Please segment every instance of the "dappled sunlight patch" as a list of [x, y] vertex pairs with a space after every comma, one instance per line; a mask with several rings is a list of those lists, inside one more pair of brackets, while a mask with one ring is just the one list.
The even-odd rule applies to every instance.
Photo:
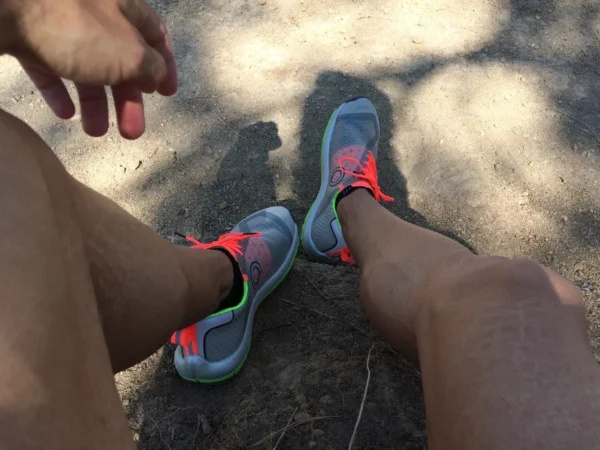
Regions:
[[281, 0], [270, 6], [270, 13], [259, 22], [233, 29], [227, 24], [217, 25], [217, 33], [214, 29], [208, 42], [215, 55], [207, 67], [212, 75], [213, 87], [224, 95], [236, 91], [238, 97], [229, 107], [245, 111], [278, 104], [306, 93], [306, 87], [321, 71], [336, 70], [359, 76], [381, 70], [394, 71], [416, 60], [426, 58], [451, 58], [481, 48], [493, 40], [510, 18], [508, 3], [477, 2], [472, 0], [458, 0], [451, 3], [433, 0], [426, 2], [381, 2], [380, 7], [374, 9], [371, 4], [349, 2], [331, 3], [325, 15], [312, 13], [311, 5], [316, 2], [307, 1], [302, 3], [303, 7], [292, 11]]
[[[17, 60], [9, 56], [5, 55], [0, 57], [0, 101], [3, 108], [10, 112], [11, 108], [11, 102], [16, 102], [17, 100], [15, 96], [19, 94], [17, 87], [28, 81], [20, 65]], [[32, 90], [34, 86], [31, 84]]]
[[[564, 169], [560, 162], [561, 146], [560, 128], [550, 99], [540, 87], [541, 76], [532, 68], [502, 64], [478, 65], [462, 62], [441, 68], [410, 91], [399, 85], [402, 92], [393, 143], [397, 150], [396, 160], [406, 175], [410, 199], [451, 228], [460, 227], [461, 214], [474, 219], [463, 227], [471, 228], [470, 235], [479, 234], [498, 252], [498, 243], [541, 233], [549, 240], [557, 237], [568, 207], [560, 198], [564, 194], [561, 179]], [[457, 208], [465, 209], [458, 215]]]

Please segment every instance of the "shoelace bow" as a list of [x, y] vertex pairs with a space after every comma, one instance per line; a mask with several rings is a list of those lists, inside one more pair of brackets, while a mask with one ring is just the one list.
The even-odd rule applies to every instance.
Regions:
[[[387, 195], [382, 192], [378, 180], [378, 173], [375, 158], [370, 150], [367, 155], [367, 161], [365, 165], [362, 165], [356, 158], [350, 157], [342, 157], [339, 161], [339, 167], [342, 172], [346, 174], [364, 181], [364, 182], [368, 184], [376, 201], [381, 201], [390, 202], [394, 200], [393, 197]], [[350, 264], [356, 264], [356, 261], [348, 247], [347, 247], [339, 251], [339, 256], [342, 262]], [[353, 171], [347, 170], [344, 166], [344, 162], [355, 164], [361, 171]]]
[[219, 247], [225, 249], [234, 257], [242, 255], [241, 241], [252, 238], [261, 236], [261, 232], [249, 233], [237, 232], [235, 233], [228, 233], [220, 236], [216, 241], [209, 243], [203, 243], [192, 237], [188, 236], [185, 237], [186, 240], [194, 244], [191, 248], [198, 249], [210, 249]]
[[[339, 161], [339, 168], [344, 173], [364, 181], [369, 184], [373, 192], [374, 197], [377, 202], [381, 201], [390, 202], [394, 200], [393, 197], [387, 195], [382, 192], [378, 182], [378, 173], [375, 158], [370, 150], [367, 155], [367, 161], [365, 165], [362, 165], [356, 158], [350, 157], [342, 157]], [[351, 171], [344, 168], [343, 163], [346, 162], [357, 165], [361, 172]]]

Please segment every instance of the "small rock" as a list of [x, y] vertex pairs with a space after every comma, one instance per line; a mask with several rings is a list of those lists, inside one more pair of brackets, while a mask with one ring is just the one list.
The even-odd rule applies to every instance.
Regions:
[[560, 180], [562, 184], [563, 182], [564, 184], [565, 180], [563, 177], [559, 177], [559, 181]]
[[198, 414], [198, 419], [202, 427], [202, 432], [206, 435], [210, 434], [212, 431], [212, 429], [210, 425], [206, 416], [202, 414], [200, 414], [199, 416]]
[[266, 4], [266, 0], [258, 0], [258, 3], [262, 6], [264, 6]]
[[568, 222], [568, 217], [565, 215], [563, 216], [562, 217], [563, 222], [566, 222], [564, 223]]
[[333, 403], [332, 398], [330, 395], [325, 395], [320, 398], [320, 403], [323, 404], [328, 405], [326, 404], [331, 404]]
[[574, 269], [575, 272], [582, 272], [584, 268], [584, 266], [582, 262], [579, 262], [575, 264], [573, 269]]
[[507, 61], [505, 57], [501, 57], [499, 60], [502, 64], [506, 64]]
[[306, 396], [303, 394], [298, 394], [300, 395], [296, 396], [296, 402], [301, 403], [305, 403], [306, 401]]
[[573, 150], [576, 151], [577, 151], [579, 147], [578, 148], [578, 144], [574, 144], [573, 146]]
[[294, 421], [296, 422], [305, 421], [311, 418], [310, 414], [309, 414], [305, 412], [298, 412], [294, 417]]
[[540, 15], [536, 15], [535, 18], [536, 20], [540, 20], [541, 18], [541, 16]]
[[502, 164], [500, 163], [495, 163], [493, 166], [494, 170], [498, 171], [498, 170], [502, 168]]
[[315, 448], [317, 444], [315, 441], [310, 441], [309, 444], [309, 448]]
[[469, 207], [476, 208], [480, 206], [482, 202], [481, 201], [479, 198], [468, 198], [466, 202]]
[[219, 207], [220, 210], [224, 210], [228, 208], [228, 206], [227, 202], [222, 202]]
[[324, 431], [321, 429], [316, 428], [318, 429], [313, 429], [312, 433], [314, 437], [320, 437], [324, 435]]
[[124, 399], [122, 402], [123, 406], [128, 406], [130, 403], [131, 402], [127, 399]]

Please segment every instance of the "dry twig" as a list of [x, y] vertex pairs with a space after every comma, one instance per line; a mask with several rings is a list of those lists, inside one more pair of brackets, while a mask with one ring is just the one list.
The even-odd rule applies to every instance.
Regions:
[[266, 442], [283, 431], [286, 427], [288, 431], [289, 430], [298, 426], [308, 423], [314, 422], [320, 420], [322, 420], [338, 418], [340, 416], [318, 416], [320, 417], [315, 417], [295, 422], [289, 426], [287, 426], [269, 434], [269, 435], [257, 442], [249, 446], [249, 448], [253, 448], [262, 444]]
[[561, 111], [557, 109], [553, 109], [553, 112], [554, 111], [582, 125], [583, 125], [584, 128], [583, 128], [576, 126], [574, 127], [576, 128], [592, 137], [600, 144], [600, 138], [593, 128], [584, 122], [580, 120], [575, 117]]
[[313, 312], [317, 314], [327, 318], [335, 321], [342, 322], [351, 326], [365, 336], [371, 338], [372, 336], [367, 332], [351, 322], [340, 319], [322, 312], [294, 302], [290, 301], [286, 299], [281, 300], [296, 307], [302, 308]]
[[196, 408], [199, 406], [193, 405], [186, 407], [181, 407], [177, 408], [174, 412], [164, 417], [157, 421], [156, 422], [157, 424], [179, 413], [179, 412], [194, 408]]
[[323, 293], [323, 292], [311, 279], [306, 276], [303, 277], [307, 280], [307, 281], [319, 294], [322, 298], [331, 303], [332, 303], [347, 314], [350, 315], [350, 311], [349, 311], [341, 305], [333, 300]]
[[158, 422], [152, 418], [149, 418], [154, 422], [156, 430], [158, 431], [160, 440], [162, 441], [168, 450], [172, 450], [170, 446], [164, 439], [162, 436], [162, 433], [159, 426], [158, 427]]
[[374, 341], [368, 353], [366, 363], [367, 373], [368, 371], [367, 379], [365, 385], [363, 396], [358, 415], [355, 425], [348, 448], [348, 450], [352, 450], [355, 440], [358, 428], [362, 418], [365, 403], [367, 396], [371, 375], [370, 364], [370, 360], [371, 354], [375, 346], [375, 342]]
[[296, 407], [289, 419], [285, 427], [279, 437], [274, 447], [273, 446], [273, 450], [276, 450], [279, 444], [282, 440], [294, 417], [298, 409], [298, 407]]

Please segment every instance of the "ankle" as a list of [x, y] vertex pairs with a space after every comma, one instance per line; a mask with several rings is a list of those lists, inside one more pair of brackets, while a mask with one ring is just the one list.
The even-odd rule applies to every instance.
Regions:
[[242, 273], [238, 263], [234, 257], [226, 250], [221, 248], [216, 248], [213, 250], [224, 254], [229, 259], [232, 276], [231, 282], [229, 282], [230, 278], [227, 278], [227, 282], [224, 286], [226, 294], [220, 298], [220, 302], [214, 312], [218, 312], [230, 308], [237, 306], [242, 300], [244, 293], [244, 281]]
[[183, 269], [186, 276], [188, 289], [187, 297], [189, 316], [199, 320], [199, 316], [204, 317], [215, 312], [221, 303], [231, 292], [234, 282], [234, 273], [229, 257], [222, 252], [210, 250], [184, 249], [187, 257], [191, 259], [190, 263], [184, 264]]
[[357, 188], [340, 199], [337, 203], [336, 209], [340, 220], [342, 223], [342, 227], [351, 220], [351, 218], [354, 214], [361, 212], [366, 204], [373, 202], [377, 203], [370, 192], [365, 188]]

